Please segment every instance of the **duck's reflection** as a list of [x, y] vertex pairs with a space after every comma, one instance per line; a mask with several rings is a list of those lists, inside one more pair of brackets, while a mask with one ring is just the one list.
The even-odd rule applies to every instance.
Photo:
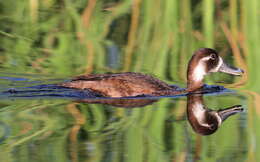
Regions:
[[132, 98], [126, 99], [128, 98], [124, 98], [112, 99], [114, 98], [108, 99], [86, 99], [78, 100], [78, 102], [83, 103], [99, 104], [103, 104], [110, 105], [115, 107], [132, 108], [138, 107], [142, 107], [153, 104], [155, 102], [159, 100], [157, 99], [150, 99], [152, 98], [145, 99], [144, 97], [140, 97], [140, 99], [139, 100], [137, 96], [136, 98]]
[[[243, 111], [243, 109], [241, 105], [236, 105], [226, 108], [218, 110], [212, 110], [208, 108], [204, 105], [203, 98], [203, 94], [188, 94], [187, 97], [187, 114], [188, 120], [190, 124], [195, 132], [201, 135], [209, 135], [214, 133], [221, 125], [227, 118], [235, 114]], [[151, 99], [104, 99], [102, 100], [81, 100], [78, 102], [93, 103], [97, 103], [106, 104], [119, 107], [131, 108], [136, 107], [142, 107], [153, 103], [159, 100]]]
[[203, 102], [203, 95], [201, 94], [190, 94], [188, 95], [187, 106], [187, 114], [188, 120], [194, 131], [199, 134], [204, 135], [209, 135], [214, 133], [228, 117], [235, 114], [243, 111], [243, 109], [241, 105], [237, 105], [230, 107], [218, 110], [212, 110], [206, 107]]

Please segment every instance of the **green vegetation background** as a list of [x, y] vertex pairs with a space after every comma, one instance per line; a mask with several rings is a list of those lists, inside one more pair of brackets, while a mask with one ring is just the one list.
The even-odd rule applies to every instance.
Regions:
[[[258, 70], [260, 66], [260, 56], [257, 49], [260, 43], [260, 28], [259, 13], [260, 2], [256, 0], [164, 0], [64, 0], [11, 0], [0, 2], [0, 70], [3, 72], [44, 75], [66, 78], [83, 73], [97, 73], [131, 71], [146, 73], [154, 75], [170, 83], [181, 82], [185, 87], [186, 67], [187, 63], [194, 50], [203, 47], [215, 48], [231, 64], [245, 69], [246, 73], [242, 78], [235, 78], [215, 73], [206, 83], [225, 82], [227, 86], [239, 88], [243, 94], [243, 99], [231, 98], [209, 99], [210, 106], [215, 107], [227, 106], [232, 101], [242, 103], [248, 108], [246, 127], [241, 128], [244, 123], [234, 123], [222, 128], [221, 132], [210, 137], [204, 138], [191, 133], [189, 129], [190, 138], [187, 134], [185, 121], [175, 125], [167, 123], [167, 119], [176, 118], [185, 116], [185, 100], [179, 100], [173, 103], [169, 100], [164, 100], [145, 109], [137, 109], [129, 110], [103, 107], [99, 105], [74, 104], [50, 101], [41, 101], [6, 104], [2, 104], [1, 122], [8, 123], [12, 133], [1, 145], [0, 158], [5, 161], [29, 161], [35, 158], [31, 154], [31, 145], [35, 145], [34, 153], [39, 156], [35, 159], [54, 161], [65, 161], [69, 158], [73, 161], [105, 161], [119, 161], [123, 159], [130, 162], [147, 161], [182, 161], [199, 158], [205, 161], [230, 161], [231, 155], [239, 155], [238, 159], [244, 159], [250, 161], [260, 161], [258, 142], [260, 131], [257, 125], [260, 113], [259, 109], [260, 77]], [[93, 154], [81, 153], [80, 148], [85, 147], [80, 142], [95, 148]], [[209, 148], [220, 144], [219, 148], [211, 156]], [[229, 150], [229, 147], [235, 148], [242, 147], [247, 151], [237, 149]], [[231, 129], [238, 136], [230, 136]], [[116, 118], [116, 122], [111, 122], [112, 118]], [[8, 130], [3, 130], [3, 135]], [[110, 136], [113, 142], [109, 141]], [[190, 146], [187, 141], [191, 141]]]

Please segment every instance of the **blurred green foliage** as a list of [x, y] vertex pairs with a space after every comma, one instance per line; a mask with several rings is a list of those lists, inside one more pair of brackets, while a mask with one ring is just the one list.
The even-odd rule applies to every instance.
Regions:
[[[260, 131], [257, 125], [259, 121], [259, 97], [260, 89], [257, 84], [260, 80], [260, 76], [256, 70], [260, 68], [256, 61], [260, 60], [257, 47], [260, 42], [259, 23], [259, 2], [255, 0], [201, 0], [102, 0], [79, 0], [75, 1], [67, 0], [10, 0], [0, 2], [0, 70], [5, 72], [20, 73], [47, 74], [56, 77], [66, 77], [84, 73], [96, 73], [130, 71], [135, 71], [151, 74], [171, 83], [178, 82], [185, 83], [187, 62], [194, 50], [203, 47], [211, 47], [217, 49], [222, 56], [231, 63], [246, 70], [244, 77], [238, 79], [226, 75], [216, 74], [207, 79], [208, 83], [219, 82], [234, 83], [233, 87], [239, 85], [244, 97], [207, 97], [206, 101], [209, 107], [217, 108], [235, 104], [244, 104], [248, 110], [247, 116], [237, 116], [228, 122], [214, 135], [207, 137], [202, 137], [194, 134], [185, 120], [185, 101], [181, 99], [172, 100], [166, 99], [142, 109], [122, 109], [109, 106], [78, 104], [73, 104], [62, 101], [30, 101], [0, 102], [1, 107], [2, 135], [0, 149], [0, 161], [76, 161], [127, 161], [132, 162], [147, 161], [151, 162], [164, 161], [187, 161], [200, 159], [204, 161], [228, 161], [236, 159], [235, 161], [260, 161], [258, 142]], [[245, 117], [241, 121], [236, 119]]]

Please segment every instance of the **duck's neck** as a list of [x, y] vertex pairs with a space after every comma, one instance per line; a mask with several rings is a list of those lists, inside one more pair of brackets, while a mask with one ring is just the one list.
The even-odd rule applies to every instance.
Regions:
[[190, 92], [197, 90], [203, 87], [203, 82], [201, 81], [188, 81], [187, 86], [187, 91]]
[[194, 123], [196, 123], [200, 125], [205, 125], [205, 118], [207, 110], [207, 109], [204, 108], [203, 99], [202, 100], [202, 95], [188, 95], [187, 111], [188, 119]]
[[[205, 70], [205, 66], [201, 64], [194, 66], [193, 67], [191, 63], [188, 68], [187, 75], [187, 91], [193, 91], [199, 89], [203, 87], [203, 81], [204, 77], [206, 74]], [[196, 68], [193, 68], [194, 67]]]

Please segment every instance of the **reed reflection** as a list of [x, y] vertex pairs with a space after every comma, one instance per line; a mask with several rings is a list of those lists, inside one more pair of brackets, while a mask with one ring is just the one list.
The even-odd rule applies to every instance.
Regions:
[[215, 133], [216, 131], [226, 119], [235, 114], [243, 111], [243, 109], [241, 105], [236, 105], [226, 108], [218, 110], [212, 110], [208, 108], [204, 105], [203, 99], [203, 95], [201, 94], [189, 94], [187, 97], [187, 114], [188, 120], [194, 131], [199, 134], [204, 135], [209, 135]]

